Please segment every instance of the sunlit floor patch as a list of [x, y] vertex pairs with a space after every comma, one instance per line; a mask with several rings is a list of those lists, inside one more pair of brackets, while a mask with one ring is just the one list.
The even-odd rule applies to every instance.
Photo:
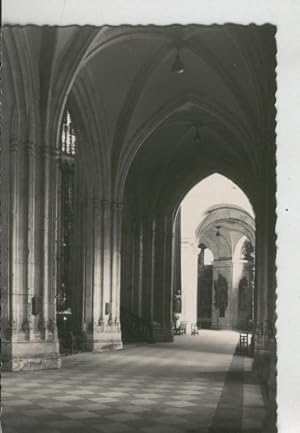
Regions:
[[62, 433], [66, 432], [79, 433], [89, 432], [118, 433], [126, 432], [159, 433], [226, 433], [259, 433], [265, 416], [265, 409], [259, 386], [251, 370], [251, 359], [234, 355], [238, 337], [237, 333], [229, 331], [203, 331], [197, 336], [181, 336], [176, 338], [174, 343], [147, 345], [129, 345], [122, 351], [97, 354], [93, 353], [83, 353], [64, 358], [61, 370], [47, 370], [31, 372], [7, 373], [2, 374], [2, 394], [4, 426], [4, 433]]

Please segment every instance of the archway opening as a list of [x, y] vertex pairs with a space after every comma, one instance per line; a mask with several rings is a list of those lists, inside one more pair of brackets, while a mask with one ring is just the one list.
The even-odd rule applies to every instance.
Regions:
[[241, 329], [250, 328], [254, 309], [254, 260], [255, 230], [254, 213], [250, 202], [246, 195], [237, 185], [227, 178], [216, 173], [206, 178], [193, 187], [180, 203], [180, 219], [181, 281], [181, 311], [177, 320], [187, 323], [187, 333], [192, 332], [195, 326], [199, 328], [228, 329]]

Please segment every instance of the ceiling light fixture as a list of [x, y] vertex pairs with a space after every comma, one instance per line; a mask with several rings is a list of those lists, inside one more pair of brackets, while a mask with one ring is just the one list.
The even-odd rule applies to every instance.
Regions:
[[184, 73], [184, 66], [179, 54], [179, 50], [177, 49], [176, 55], [172, 68], [172, 72], [177, 73], [175, 74], [180, 74]]

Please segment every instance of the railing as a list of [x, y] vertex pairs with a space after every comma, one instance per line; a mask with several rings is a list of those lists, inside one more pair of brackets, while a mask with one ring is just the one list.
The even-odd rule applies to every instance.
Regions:
[[152, 337], [152, 328], [150, 322], [125, 309], [121, 309], [120, 322], [121, 320], [122, 337], [123, 341], [128, 342], [143, 341], [147, 341], [147, 342], [151, 341]]

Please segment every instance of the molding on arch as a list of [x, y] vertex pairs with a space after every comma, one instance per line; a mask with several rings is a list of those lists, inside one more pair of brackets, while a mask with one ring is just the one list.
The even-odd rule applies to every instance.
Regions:
[[230, 222], [236, 222], [244, 229], [244, 233], [241, 229], [241, 232], [245, 234], [255, 246], [255, 222], [251, 215], [246, 211], [242, 208], [238, 206], [227, 204], [223, 204], [214, 206], [213, 206], [206, 211], [201, 222], [197, 226], [195, 233], [196, 239], [200, 240], [202, 235], [208, 230], [211, 225], [216, 225], [219, 221], [219, 223], [227, 221]]
[[101, 196], [107, 195], [107, 190], [110, 190], [110, 175], [109, 160], [105, 146], [106, 141], [105, 128], [103, 126], [105, 122], [102, 116], [99, 116], [99, 106], [93, 103], [94, 99], [90, 97], [93, 93], [92, 83], [88, 80], [77, 80], [70, 93], [70, 112], [75, 114], [75, 118], [79, 119], [80, 125], [84, 130], [79, 134], [86, 138], [84, 145], [90, 151], [81, 153], [83, 149], [78, 149], [81, 158], [85, 158], [87, 167], [90, 167], [95, 174], [94, 185], [90, 187], [94, 189], [97, 184]]
[[113, 152], [118, 151], [123, 142], [126, 142], [126, 135], [133, 115], [141, 96], [143, 90], [146, 86], [154, 72], [159, 65], [168, 55], [171, 49], [169, 45], [164, 45], [157, 50], [151, 58], [145, 63], [142, 66], [137, 72], [133, 80], [133, 83], [129, 89], [125, 98], [125, 101], [122, 107], [117, 120], [113, 142]]
[[[15, 28], [5, 27], [3, 30], [3, 35], [2, 39], [3, 45], [3, 63], [2, 68], [6, 63], [9, 73], [7, 79], [10, 86], [6, 85], [4, 90], [10, 88], [11, 93], [7, 98], [6, 103], [12, 102], [12, 115], [15, 119], [9, 123], [17, 127], [17, 135], [10, 127], [8, 132], [13, 139], [22, 142], [29, 142], [38, 146], [39, 140], [39, 116], [37, 107], [34, 101], [36, 100], [37, 88], [34, 78], [31, 56], [24, 28], [20, 27]], [[8, 105], [6, 105], [6, 110], [9, 111]]]
[[233, 261], [237, 261], [240, 260], [241, 253], [243, 245], [244, 245], [247, 240], [251, 242], [253, 248], [255, 248], [255, 243], [253, 244], [251, 240], [245, 235], [241, 237], [235, 246], [233, 253]]
[[245, 194], [249, 201], [255, 213], [255, 203], [253, 203], [250, 191], [248, 191], [245, 185], [241, 185], [240, 181], [225, 171], [227, 170], [221, 171], [223, 170], [212, 170], [210, 169], [206, 172], [202, 173], [192, 182], [187, 182], [187, 186], [177, 195], [175, 210], [175, 215], [178, 210], [182, 202], [187, 194], [199, 183], [216, 174], [221, 175], [230, 180]]
[[[228, 116], [226, 110], [220, 110], [219, 104], [212, 104], [211, 101], [205, 101], [205, 95], [200, 94], [190, 90], [189, 92], [185, 92], [181, 95], [172, 98], [160, 107], [136, 132], [128, 141], [131, 144], [121, 154], [119, 166], [119, 171], [120, 175], [115, 184], [115, 194], [118, 195], [118, 194], [122, 195], [128, 173], [134, 159], [138, 151], [149, 136], [171, 118], [171, 116], [187, 104], [192, 104], [200, 112], [204, 113], [215, 120], [225, 128], [232, 134], [236, 136], [235, 139], [239, 138], [239, 142], [243, 143], [242, 149], [247, 153], [247, 160], [251, 156], [249, 151], [246, 147], [245, 142], [237, 135], [240, 131], [236, 127], [235, 123], [232, 124], [232, 118]], [[251, 165], [251, 158], [249, 161]]]
[[[137, 25], [135, 26], [125, 25], [123, 26], [102, 26], [100, 29], [99, 34], [95, 37], [94, 42], [98, 42], [94, 47], [91, 43], [91, 49], [87, 53], [84, 59], [84, 62], [87, 63], [98, 54], [103, 50], [115, 44], [120, 43], [126, 42], [127, 40], [138, 39], [145, 39], [149, 40], [149, 38], [170, 40], [171, 38], [166, 36], [157, 26], [152, 26], [152, 31], [150, 31], [150, 26], [141, 26]], [[97, 40], [102, 33], [103, 39], [98, 41]]]
[[[82, 65], [82, 62], [89, 47], [99, 30], [89, 28], [86, 37], [83, 37], [82, 30], [78, 31], [71, 46], [68, 45], [65, 50], [61, 53], [54, 66], [49, 85], [51, 96], [47, 104], [47, 115], [45, 127], [45, 137], [50, 146], [57, 148], [59, 141], [60, 127], [65, 106], [69, 93], [77, 77]], [[59, 60], [62, 68], [58, 73], [57, 68]], [[66, 63], [66, 57], [68, 60]]]

